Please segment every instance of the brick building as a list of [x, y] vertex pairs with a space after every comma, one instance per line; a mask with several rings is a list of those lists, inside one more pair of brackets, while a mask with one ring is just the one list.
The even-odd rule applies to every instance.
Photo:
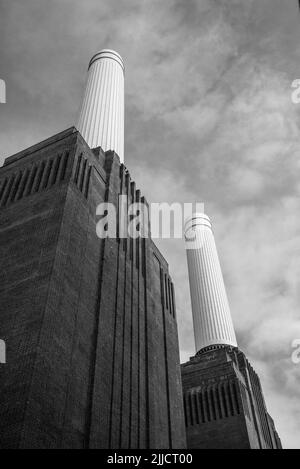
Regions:
[[0, 171], [0, 256], [2, 268], [0, 275], [0, 336], [7, 344], [7, 364], [0, 366], [0, 448], [180, 448], [185, 446], [185, 437], [174, 290], [168, 271], [168, 264], [150, 239], [99, 239], [96, 233], [96, 207], [102, 201], [112, 202], [117, 208], [119, 193], [126, 194], [128, 201], [144, 200], [125, 167], [114, 152], [90, 148], [77, 130], [73, 127], [7, 159]]
[[182, 366], [182, 375], [184, 399], [185, 418], [188, 448], [207, 449], [281, 449], [281, 443], [272, 419], [267, 411], [259, 379], [246, 357], [239, 349], [227, 346], [219, 347], [204, 350]]
[[[201, 213], [188, 221], [187, 230], [198, 231], [195, 248], [188, 255], [197, 355], [180, 369], [174, 288], [168, 270], [168, 265], [150, 237], [122, 238], [118, 225], [116, 237], [100, 238], [97, 231], [98, 222], [97, 209], [100, 203], [111, 203], [120, 212], [119, 196], [124, 195], [128, 203], [141, 202], [147, 204], [124, 165], [124, 62], [117, 52], [105, 49], [93, 56], [90, 62], [86, 89], [77, 129], [73, 127], [6, 159], [0, 173], [0, 337], [7, 344], [6, 364], [0, 364], [0, 448], [177, 448], [185, 448], [187, 442], [189, 448], [273, 448], [281, 446], [273, 421], [267, 412], [258, 378], [245, 357], [238, 349], [209, 219]], [[147, 217], [140, 231], [151, 231]], [[184, 405], [182, 395], [181, 370], [183, 383]]]
[[244, 354], [238, 348], [232, 319], [210, 219], [205, 213], [194, 213], [187, 221], [185, 225], [186, 242], [196, 349], [197, 353], [191, 360], [181, 366], [183, 387], [186, 431], [188, 448], [200, 449], [280, 449], [281, 445], [274, 423], [267, 411], [259, 379]]

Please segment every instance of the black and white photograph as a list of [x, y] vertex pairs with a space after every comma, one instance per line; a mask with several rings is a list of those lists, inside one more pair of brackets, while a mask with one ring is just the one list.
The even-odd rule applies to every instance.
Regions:
[[295, 0], [0, 0], [0, 449], [43, 450], [99, 450], [101, 464], [131, 467], [201, 465], [202, 450], [261, 450], [300, 449], [300, 6]]

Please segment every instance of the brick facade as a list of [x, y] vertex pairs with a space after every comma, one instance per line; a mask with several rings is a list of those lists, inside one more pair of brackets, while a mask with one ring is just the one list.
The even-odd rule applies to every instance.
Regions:
[[181, 366], [184, 398], [185, 419], [187, 434], [187, 448], [192, 449], [281, 449], [281, 443], [273, 422], [267, 411], [264, 400], [259, 378], [244, 355], [239, 349], [227, 346], [218, 346], [197, 355]]
[[0, 448], [185, 448], [185, 434], [174, 291], [167, 264], [151, 239], [126, 240], [120, 239], [99, 239], [96, 233], [96, 206], [103, 201], [113, 202], [117, 206], [119, 193], [126, 194], [129, 201], [144, 200], [125, 167], [114, 153], [90, 149], [75, 128], [71, 128], [6, 160], [0, 171], [0, 256], [2, 268], [0, 275], [0, 338], [7, 342], [7, 365], [0, 365]]

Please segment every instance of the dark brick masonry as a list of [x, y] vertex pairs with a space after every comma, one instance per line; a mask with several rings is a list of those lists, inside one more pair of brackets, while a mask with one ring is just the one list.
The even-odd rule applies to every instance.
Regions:
[[128, 172], [114, 153], [90, 149], [74, 127], [5, 160], [0, 172], [0, 257], [1, 261], [0, 284], [0, 337], [7, 343], [7, 365], [0, 365], [0, 448], [185, 448], [185, 435], [174, 292], [166, 261], [150, 239], [127, 240], [113, 239], [100, 240], [96, 234], [96, 206], [104, 200], [117, 204], [119, 193], [126, 193], [129, 201], [143, 200]]
[[226, 346], [218, 346], [214, 349], [201, 352], [181, 366], [182, 374], [185, 416], [187, 435], [187, 447], [193, 449], [281, 449], [281, 443], [272, 419], [267, 411], [259, 379], [245, 356], [239, 349]]

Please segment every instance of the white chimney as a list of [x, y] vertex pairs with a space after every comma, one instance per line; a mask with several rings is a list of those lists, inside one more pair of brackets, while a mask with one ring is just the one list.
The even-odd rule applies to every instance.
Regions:
[[213, 345], [229, 345], [237, 347], [236, 338], [224, 283], [214, 238], [212, 231], [210, 220], [205, 214], [195, 213], [186, 221], [185, 226], [186, 249], [189, 275], [190, 287], [195, 338], [196, 352]]
[[104, 151], [111, 150], [115, 151], [123, 164], [124, 160], [124, 64], [122, 58], [117, 52], [108, 49], [104, 49], [93, 56], [89, 64], [86, 89], [78, 123], [77, 128], [88, 144], [92, 149], [100, 146]]

